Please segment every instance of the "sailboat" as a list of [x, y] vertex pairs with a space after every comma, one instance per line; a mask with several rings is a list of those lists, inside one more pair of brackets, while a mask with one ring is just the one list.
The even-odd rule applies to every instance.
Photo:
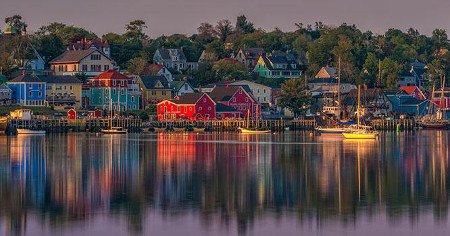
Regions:
[[[445, 112], [441, 109], [443, 108], [438, 108], [437, 112], [436, 112], [435, 116], [431, 115], [433, 105], [435, 106], [437, 105], [433, 103], [435, 91], [435, 87], [433, 83], [431, 102], [430, 100], [429, 115], [429, 116], [423, 118], [422, 120], [418, 121], [419, 126], [426, 129], [445, 129], [450, 127], [450, 121], [445, 119], [444, 120]], [[441, 83], [440, 106], [442, 106], [444, 97], [445, 80], [445, 76], [444, 76]]]
[[377, 131], [373, 131], [372, 127], [370, 126], [365, 126], [360, 124], [360, 108], [361, 98], [360, 85], [358, 85], [358, 94], [357, 115], [357, 122], [356, 126], [351, 126], [348, 131], [343, 132], [342, 135], [347, 139], [376, 139], [379, 133]]
[[[111, 88], [109, 89], [110, 105], [110, 127], [107, 129], [103, 129], [100, 131], [104, 134], [127, 134], [128, 132], [128, 130], [122, 127], [112, 127], [113, 119], [112, 99], [111, 94]], [[119, 87], [119, 91], [117, 92], [118, 100], [118, 110], [120, 113], [120, 85]]]
[[[338, 98], [337, 100], [338, 106], [324, 106], [323, 109], [324, 113], [332, 112], [332, 114], [337, 114], [338, 122], [341, 118], [341, 99], [340, 97], [341, 93], [340, 88], [341, 90], [341, 82], [340, 84], [341, 76], [341, 59], [339, 56], [338, 65], [338, 77], [337, 94]], [[320, 133], [327, 134], [341, 134], [346, 131], [347, 131], [347, 128], [338, 125], [334, 127], [317, 127], [314, 129]]]
[[[250, 120], [250, 110], [248, 110], [247, 117], [247, 128], [245, 128], [239, 127], [240, 132], [244, 134], [264, 134], [271, 133], [271, 130], [263, 129], [258, 129], [258, 127], [255, 128], [257, 129], [251, 129], [249, 128]], [[257, 122], [257, 124], [259, 124], [258, 119], [258, 111], [256, 116]]]

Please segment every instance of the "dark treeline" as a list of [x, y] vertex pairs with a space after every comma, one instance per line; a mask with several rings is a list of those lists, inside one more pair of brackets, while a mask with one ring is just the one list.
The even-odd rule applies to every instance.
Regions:
[[[100, 36], [86, 29], [61, 23], [53, 23], [39, 28], [36, 32], [25, 37], [20, 35], [0, 38], [0, 65], [7, 76], [13, 68], [10, 58], [17, 58], [26, 54], [24, 40], [29, 40], [47, 62], [54, 58], [64, 51], [68, 43], [83, 39], [101, 38], [109, 42], [113, 58], [121, 69], [126, 69], [131, 73], [139, 73], [147, 63], [151, 63], [154, 52], [160, 47], [173, 48], [183, 48], [188, 61], [197, 61], [204, 50], [215, 55], [219, 59], [229, 57], [241, 48], [248, 47], [262, 47], [267, 53], [276, 50], [293, 52], [306, 67], [305, 75], [310, 78], [323, 66], [327, 65], [336, 67], [339, 56], [341, 60], [343, 79], [352, 82], [363, 83], [369, 86], [375, 86], [377, 82], [379, 64], [381, 68], [381, 76], [380, 85], [390, 88], [395, 87], [398, 75], [412, 60], [417, 60], [427, 63], [429, 68], [428, 77], [433, 79], [443, 75], [449, 74], [450, 46], [446, 31], [442, 29], [437, 29], [433, 31], [431, 36], [421, 34], [417, 29], [411, 28], [406, 31], [395, 29], [389, 29], [382, 36], [369, 31], [364, 32], [354, 25], [343, 24], [339, 26], [331, 26], [318, 22], [314, 25], [305, 25], [296, 22], [296, 30], [289, 32], [284, 32], [277, 28], [269, 31], [257, 27], [242, 14], [234, 23], [227, 19], [221, 20], [214, 24], [208, 23], [200, 23], [196, 34], [191, 35], [177, 34], [160, 36], [156, 38], [149, 37], [145, 32], [151, 29], [151, 25], [141, 20], [134, 20], [126, 25], [124, 34], [110, 33]], [[200, 66], [199, 71], [183, 73], [195, 78], [199, 84], [214, 82], [220, 78], [214, 77], [212, 64], [205, 63]], [[22, 21], [20, 16], [6, 17], [5, 24], [25, 28], [27, 24]]]

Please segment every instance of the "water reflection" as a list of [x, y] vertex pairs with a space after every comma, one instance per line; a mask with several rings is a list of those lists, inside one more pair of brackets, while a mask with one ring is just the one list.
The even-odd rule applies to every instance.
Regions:
[[[450, 133], [443, 131], [421, 131], [416, 133], [384, 134], [380, 140], [356, 141], [346, 141], [339, 137], [314, 137], [301, 133], [256, 136], [235, 134], [173, 134], [114, 136], [100, 136], [85, 134], [50, 135], [46, 137], [36, 136], [0, 137], [0, 235], [42, 234], [49, 233], [67, 234], [79, 226], [86, 232], [117, 232], [113, 226], [122, 227], [120, 222], [124, 222], [123, 233], [142, 233], [159, 232], [148, 223], [159, 219], [163, 222], [177, 222], [181, 218], [191, 224], [201, 225], [191, 234], [212, 233], [221, 234], [254, 232], [256, 225], [263, 225], [267, 222], [279, 222], [286, 218], [296, 220], [292, 228], [301, 228], [305, 225], [319, 230], [338, 223], [340, 228], [352, 228], [381, 216], [392, 226], [406, 218], [414, 225], [421, 224], [421, 215], [431, 211], [436, 224], [447, 224], [449, 186], [447, 182]], [[272, 228], [280, 227], [275, 223]]]

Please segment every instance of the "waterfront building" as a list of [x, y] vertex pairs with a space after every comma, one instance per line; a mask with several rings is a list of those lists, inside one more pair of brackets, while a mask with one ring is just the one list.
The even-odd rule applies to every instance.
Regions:
[[422, 100], [420, 101], [426, 100], [426, 97], [419, 87], [415, 86], [402, 86], [401, 88], [400, 86], [400, 91], [403, 91], [408, 94], [411, 95], [418, 100]]
[[174, 97], [175, 96], [181, 96], [188, 93], [195, 93], [195, 88], [186, 80], [183, 80], [179, 81], [174, 81], [170, 82], [170, 86], [173, 90]]
[[261, 105], [262, 106], [262, 110], [266, 110], [272, 106], [273, 105], [272, 100], [272, 88], [268, 86], [254, 82], [246, 80], [242, 80], [240, 81], [236, 81], [230, 84], [233, 85], [244, 85], [249, 87], [252, 93], [252, 94]]
[[7, 82], [7, 86], [11, 89], [11, 95], [12, 103], [22, 106], [46, 106], [46, 83], [39, 78], [39, 77], [35, 75], [25, 74], [22, 75], [17, 77]]
[[234, 58], [245, 65], [250, 69], [248, 70], [253, 70], [255, 67], [260, 57], [261, 56], [265, 54], [264, 49], [260, 48], [243, 48], [241, 49], [240, 49]]
[[67, 50], [80, 50], [97, 49], [102, 52], [108, 57], [111, 57], [111, 53], [110, 46], [107, 40], [99, 39], [93, 39], [89, 40], [85, 38], [84, 39], [71, 43], [67, 46]]
[[141, 75], [160, 76], [164, 76], [169, 82], [173, 81], [173, 76], [169, 69], [165, 66], [162, 64], [151, 64], [147, 66], [146, 66], [141, 74]]
[[435, 104], [436, 104], [437, 108], [445, 110], [446, 110], [448, 114], [450, 110], [450, 88], [448, 87], [447, 87], [443, 89], [437, 89], [434, 93], [432, 102]]
[[81, 108], [82, 92], [82, 81], [73, 76], [51, 75], [47, 75], [45, 76], [38, 76], [42, 81], [46, 83], [46, 98], [48, 105], [56, 107], [64, 107], [68, 106], [77, 108]]
[[169, 100], [165, 100], [157, 104], [158, 120], [171, 120], [175, 119], [196, 120], [208, 120], [216, 118], [216, 104], [208, 94], [204, 93], [189, 93], [181, 96], [177, 96], [173, 99]]
[[191, 70], [195, 70], [199, 67], [197, 62], [188, 62], [186, 57], [182, 49], [173, 49], [159, 48], [155, 53], [153, 59], [153, 60], [156, 64], [160, 64], [165, 66], [170, 69], [177, 70], [175, 71]]
[[91, 48], [86, 50], [70, 50], [66, 51], [62, 54], [49, 62], [51, 69], [55, 75], [75, 75], [81, 73], [85, 74], [90, 77], [96, 76], [108, 70], [113, 69], [114, 63], [112, 59], [108, 57], [105, 53], [95, 48]]
[[302, 69], [294, 55], [290, 53], [280, 52], [274, 52], [270, 54], [261, 55], [258, 60], [258, 61], [253, 71], [260, 77], [265, 78], [299, 78], [302, 73]]
[[124, 75], [116, 70], [108, 70], [96, 76], [88, 81], [89, 89], [85, 94], [89, 97], [89, 107], [93, 108], [97, 108], [110, 111], [111, 109], [118, 112], [130, 110], [138, 110], [140, 97], [133, 88], [133, 79]]
[[169, 84], [168, 80], [163, 76], [150, 76], [142, 75], [137, 77], [137, 83], [139, 84], [142, 95], [144, 108], [152, 104], [156, 104], [164, 100], [168, 100], [172, 98], [173, 91]]
[[422, 116], [428, 114], [429, 104], [430, 106], [430, 101], [425, 99], [424, 100], [418, 99], [413, 94], [409, 94], [403, 90], [398, 91], [400, 92], [391, 93], [387, 92], [386, 95], [391, 103], [392, 111], [393, 112], [400, 115], [401, 114], [407, 115]]
[[251, 117], [255, 118], [261, 115], [261, 105], [253, 95], [249, 87], [245, 85], [217, 85], [209, 94], [212, 99], [217, 103], [232, 107], [238, 111], [244, 116], [247, 117], [249, 113]]
[[12, 93], [11, 89], [7, 86], [3, 84], [0, 84], [0, 106], [6, 106], [11, 105]]

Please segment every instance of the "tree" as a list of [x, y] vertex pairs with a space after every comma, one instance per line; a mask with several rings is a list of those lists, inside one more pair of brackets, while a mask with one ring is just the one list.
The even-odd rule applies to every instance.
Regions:
[[138, 58], [134, 58], [128, 61], [127, 66], [127, 72], [131, 74], [138, 75], [142, 74], [143, 70], [144, 72], [145, 67], [148, 63], [146, 59], [141, 57], [136, 57]]
[[215, 29], [216, 35], [222, 42], [226, 42], [225, 41], [229, 35], [233, 32], [233, 27], [230, 21], [226, 19], [224, 19], [219, 21], [218, 21], [216, 26]]
[[144, 33], [144, 29], [148, 28], [147, 27], [145, 21], [141, 20], [137, 19], [139, 20], [134, 20], [130, 22], [125, 26], [126, 32], [124, 36], [127, 41], [140, 41], [147, 40], [148, 38], [148, 36]]
[[361, 72], [361, 77], [364, 81], [358, 81], [358, 84], [365, 84], [370, 87], [374, 87], [376, 84], [377, 79], [378, 75], [378, 67], [379, 61], [375, 54], [370, 52], [366, 57], [362, 73]]
[[209, 23], [201, 23], [199, 27], [197, 29], [199, 38], [205, 42], [205, 43], [209, 43], [216, 39], [216, 33], [213, 25]]
[[194, 86], [198, 86], [199, 87], [213, 83], [217, 82], [217, 79], [215, 74], [212, 69], [212, 64], [208, 63], [200, 63], [198, 68], [197, 69], [197, 70], [190, 71], [188, 72], [191, 77], [195, 79], [192, 81]]
[[9, 27], [12, 34], [19, 34], [22, 32], [26, 32], [27, 25], [23, 20], [22, 22], [22, 17], [19, 15], [13, 15], [13, 16], [5, 18], [5, 22], [8, 26]]
[[49, 34], [51, 35], [44, 35], [40, 37], [38, 37], [34, 40], [33, 44], [40, 55], [41, 55], [45, 62], [48, 62], [52, 60], [61, 54], [65, 51], [65, 46], [61, 38], [60, 38], [54, 34]]
[[251, 33], [252, 33], [255, 31], [254, 24], [250, 22], [248, 22], [246, 17], [245, 15], [241, 15], [237, 17], [236, 25], [235, 30], [238, 32], [246, 34]]
[[38, 38], [47, 35], [53, 35], [61, 39], [64, 45], [84, 39], [94, 39], [98, 38], [96, 34], [85, 29], [79, 27], [68, 25], [61, 23], [56, 22], [49, 24], [50, 25], [40, 27], [38, 31], [37, 30], [36, 35]]
[[381, 63], [381, 71], [382, 81], [384, 82], [384, 86], [389, 89], [393, 89], [397, 88], [398, 78], [400, 73], [402, 69], [402, 65], [389, 58], [385, 58]]
[[290, 110], [296, 115], [305, 115], [306, 111], [308, 110], [311, 103], [311, 96], [307, 88], [306, 83], [306, 79], [289, 79], [283, 83], [281, 87], [280, 100], [280, 104], [281, 106]]
[[212, 69], [216, 76], [217, 80], [224, 80], [228, 79], [235, 80], [233, 79], [240, 80], [241, 80], [249, 78], [249, 74], [246, 66], [243, 64], [239, 62], [234, 60], [223, 59], [214, 63]]

